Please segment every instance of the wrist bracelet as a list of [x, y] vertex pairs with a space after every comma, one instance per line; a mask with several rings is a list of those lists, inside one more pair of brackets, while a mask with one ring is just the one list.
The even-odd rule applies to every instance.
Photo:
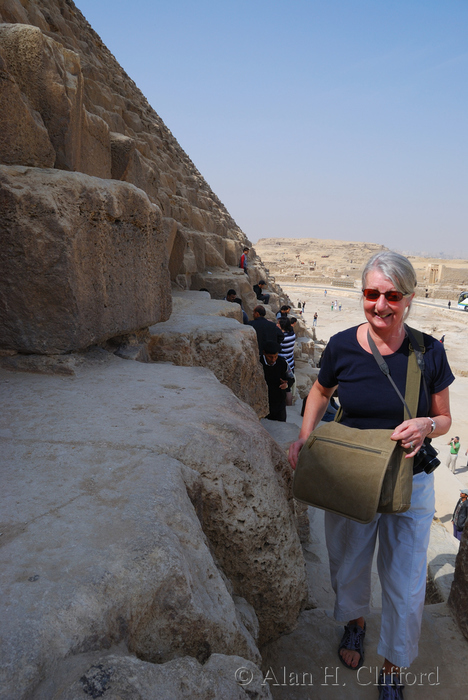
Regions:
[[431, 429], [429, 433], [430, 436], [436, 429], [436, 425], [435, 421], [431, 418], [429, 416], [429, 419], [431, 423]]

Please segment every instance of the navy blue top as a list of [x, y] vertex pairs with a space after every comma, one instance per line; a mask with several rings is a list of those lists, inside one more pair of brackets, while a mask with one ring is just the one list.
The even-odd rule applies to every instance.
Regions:
[[[362, 429], [393, 429], [405, 420], [403, 404], [388, 379], [381, 371], [373, 355], [362, 348], [357, 339], [357, 326], [332, 336], [323, 354], [318, 380], [322, 386], [329, 388], [338, 385], [338, 394], [343, 411], [341, 422], [347, 426]], [[437, 393], [449, 386], [454, 380], [443, 345], [431, 336], [423, 334], [426, 350], [424, 354], [426, 383], [429, 395]], [[406, 378], [409, 350], [409, 341], [406, 336], [404, 342], [395, 353], [384, 356], [392, 377], [403, 396], [405, 396]], [[427, 404], [422, 380], [417, 416], [427, 416], [430, 408]]]

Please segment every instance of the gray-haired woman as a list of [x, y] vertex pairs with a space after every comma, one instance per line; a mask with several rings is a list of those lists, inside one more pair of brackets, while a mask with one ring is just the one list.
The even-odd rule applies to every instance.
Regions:
[[[429, 396], [429, 406], [422, 381], [416, 418], [404, 420], [403, 405], [387, 378], [381, 372], [371, 352], [368, 333], [388, 365], [393, 379], [404, 396], [410, 343], [403, 323], [410, 309], [417, 281], [415, 272], [408, 259], [394, 252], [387, 251], [374, 255], [366, 264], [362, 277], [363, 303], [366, 323], [339, 333], [331, 338], [324, 352], [319, 375], [309, 394], [299, 438], [290, 448], [289, 457], [291, 465], [295, 469], [299, 452], [310, 433], [319, 423], [336, 388], [343, 411], [342, 424], [357, 428], [394, 428], [392, 438], [408, 450], [407, 458], [415, 457], [427, 436], [435, 437], [446, 434], [451, 424], [448, 387], [454, 380], [441, 343], [424, 333], [425, 380]], [[330, 513], [324, 515], [332, 584], [336, 594], [335, 619], [348, 620], [338, 651], [341, 662], [350, 669], [359, 669], [364, 659], [365, 616], [370, 611], [371, 567], [377, 534], [379, 538], [378, 568], [382, 589], [382, 614], [380, 639], [377, 651], [385, 658], [379, 680], [379, 699], [384, 700], [402, 700], [402, 686], [399, 667], [408, 667], [417, 656], [425, 593], [427, 548], [434, 511], [433, 475], [415, 469], [411, 507], [407, 512], [398, 514], [377, 514], [371, 523], [364, 525]]]

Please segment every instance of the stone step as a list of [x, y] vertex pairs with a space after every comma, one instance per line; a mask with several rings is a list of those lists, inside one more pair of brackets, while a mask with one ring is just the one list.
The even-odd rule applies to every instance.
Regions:
[[[359, 672], [349, 670], [339, 662], [337, 651], [344, 627], [335, 622], [330, 609], [316, 609], [303, 612], [300, 616], [297, 628], [293, 633], [282, 637], [262, 650], [264, 679], [268, 680], [273, 700], [377, 700], [378, 692], [375, 686], [382, 660], [376, 653], [380, 627], [380, 610], [373, 610], [367, 618], [367, 626], [364, 663]], [[419, 655], [405, 675], [405, 700], [426, 697], [432, 700], [458, 700], [464, 682], [467, 648], [467, 643], [457, 626], [446, 603], [425, 606], [423, 617]]]

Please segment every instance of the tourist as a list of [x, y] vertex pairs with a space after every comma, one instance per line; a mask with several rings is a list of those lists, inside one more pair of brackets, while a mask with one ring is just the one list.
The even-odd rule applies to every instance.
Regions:
[[266, 304], [270, 303], [269, 302], [270, 296], [269, 294], [264, 294], [262, 289], [266, 286], [266, 282], [264, 280], [260, 280], [257, 284], [253, 286], [253, 290], [257, 296], [257, 300], [261, 301]]
[[468, 489], [460, 489], [460, 497], [457, 503], [452, 517], [453, 529], [453, 535], [460, 541], [462, 536], [463, 530], [465, 526], [468, 514]]
[[289, 313], [291, 309], [291, 305], [283, 305], [280, 310], [276, 315], [276, 319], [283, 318], [287, 318]]
[[256, 330], [259, 351], [259, 355], [262, 356], [265, 343], [270, 342], [274, 342], [278, 344], [283, 340], [283, 332], [278, 328], [274, 322], [270, 321], [265, 318], [266, 313], [264, 305], [259, 305], [254, 308], [253, 313], [254, 319], [248, 323]]
[[279, 356], [280, 347], [278, 343], [272, 342], [267, 342], [264, 346], [264, 351], [261, 357], [261, 361], [268, 390], [269, 412], [266, 419], [284, 422], [286, 421], [286, 390], [291, 387], [294, 381], [294, 377], [285, 359]]
[[296, 337], [289, 318], [281, 318], [277, 320], [277, 324], [284, 336], [280, 344], [280, 350], [279, 355], [287, 361], [290, 368], [293, 373], [295, 368], [294, 357], [294, 350]]
[[242, 300], [237, 296], [237, 292], [233, 289], [229, 289], [226, 294], [225, 300], [230, 302], [239, 304], [241, 307], [243, 319], [243, 324], [246, 325], [248, 324], [248, 317], [242, 306]]
[[454, 473], [455, 473], [458, 454], [460, 447], [459, 437], [457, 435], [455, 438], [451, 438], [449, 443], [447, 443], [450, 447], [450, 452], [446, 464], [449, 469]]
[[451, 302], [449, 299], [448, 304], [448, 308], [450, 311], [451, 306]]
[[[363, 304], [366, 323], [333, 335], [324, 352], [319, 375], [309, 394], [299, 438], [289, 449], [290, 465], [295, 468], [299, 453], [311, 432], [319, 423], [336, 388], [343, 411], [342, 424], [353, 428], [393, 429], [392, 439], [399, 442], [411, 458], [417, 455], [427, 436], [436, 437], [447, 433], [451, 424], [448, 387], [454, 380], [443, 346], [435, 339], [424, 333], [425, 355], [424, 379], [421, 383], [417, 416], [405, 421], [402, 402], [372, 356], [369, 338], [373, 340], [388, 364], [391, 376], [404, 396], [409, 348], [404, 322], [409, 312], [417, 283], [415, 271], [408, 259], [390, 250], [374, 255], [365, 266], [362, 278]], [[418, 465], [414, 472], [411, 506], [408, 511], [396, 514], [377, 513], [370, 524], [362, 524], [328, 512], [324, 515], [332, 585], [336, 594], [335, 619], [348, 620], [338, 651], [341, 662], [350, 669], [358, 669], [364, 662], [365, 615], [370, 613], [371, 572], [375, 543], [379, 542], [378, 567], [382, 592], [382, 608], [380, 638], [377, 652], [385, 658], [379, 678], [379, 700], [402, 700], [400, 667], [409, 667], [417, 655], [427, 576], [427, 551], [434, 512], [434, 477]]]
[[319, 313], [315, 312], [313, 318], [313, 326], [315, 327], [317, 326], [318, 314]]
[[247, 257], [249, 252], [249, 248], [244, 246], [243, 251], [243, 252], [240, 258], [239, 267], [243, 269], [245, 274], [247, 274]]

